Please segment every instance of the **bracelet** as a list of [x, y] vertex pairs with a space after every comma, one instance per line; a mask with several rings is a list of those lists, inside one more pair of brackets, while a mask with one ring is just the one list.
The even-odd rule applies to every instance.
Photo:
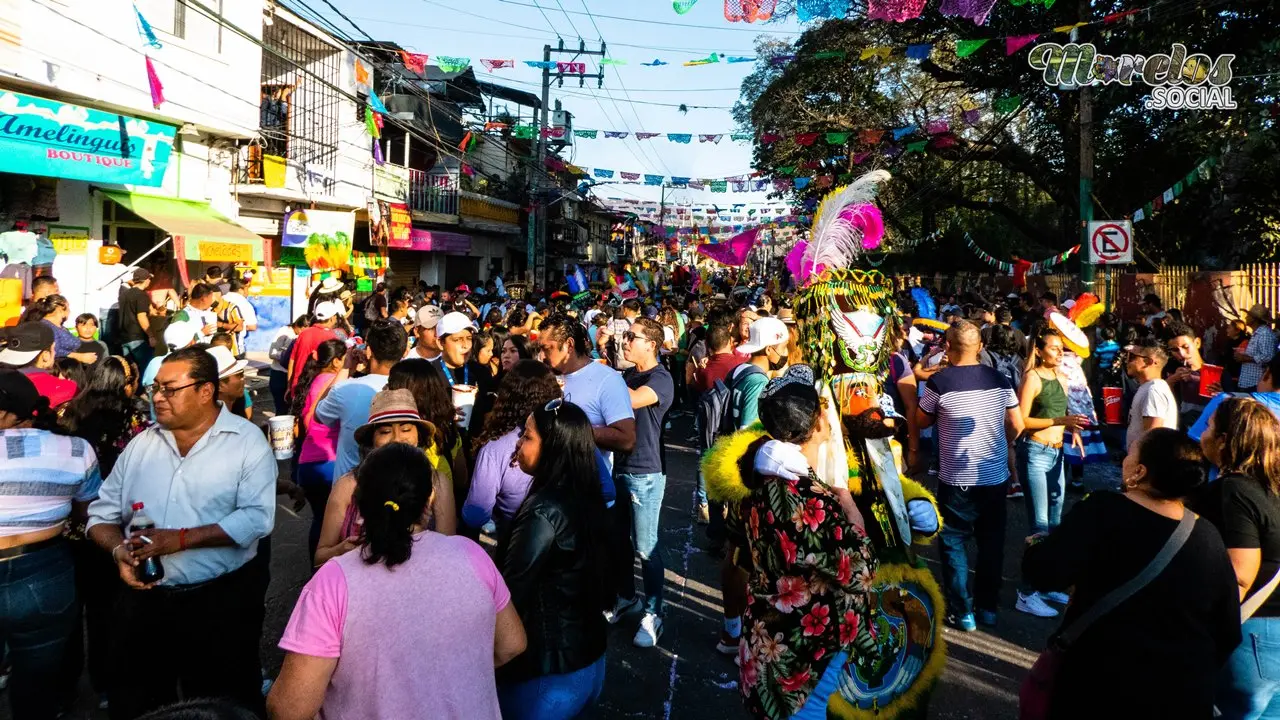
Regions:
[[179, 530], [179, 550], [184, 552], [187, 548], [186, 539], [186, 535], [188, 531], [187, 527]]
[[113, 560], [118, 562], [116, 554], [116, 551], [125, 546], [123, 541], [118, 544], [111, 550], [110, 555]]

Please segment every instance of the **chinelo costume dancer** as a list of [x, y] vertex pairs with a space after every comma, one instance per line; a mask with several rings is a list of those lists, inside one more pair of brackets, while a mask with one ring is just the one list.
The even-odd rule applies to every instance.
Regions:
[[[797, 376], [811, 378], [817, 395], [790, 391], [785, 411], [764, 412], [779, 407], [777, 400], [761, 399], [762, 421], [781, 416], [785, 422], [748, 428], [720, 440], [702, 458], [708, 495], [730, 507], [728, 525], [749, 572], [750, 604], [743, 620], [740, 649], [740, 688], [749, 711], [757, 718], [809, 720], [891, 720], [926, 717], [929, 694], [946, 661], [940, 623], [945, 614], [941, 591], [914, 545], [929, 543], [941, 528], [933, 496], [901, 473], [901, 448], [890, 439], [900, 418], [893, 415], [892, 401], [882, 392], [899, 323], [890, 288], [882, 274], [852, 268], [863, 254], [879, 246], [884, 226], [873, 200], [877, 186], [890, 176], [877, 170], [830, 194], [818, 208], [808, 245], [792, 252], [787, 261], [800, 288], [794, 310], [808, 367]], [[784, 431], [804, 422], [806, 410], [815, 414], [808, 434]], [[770, 438], [766, 426], [786, 438]]]

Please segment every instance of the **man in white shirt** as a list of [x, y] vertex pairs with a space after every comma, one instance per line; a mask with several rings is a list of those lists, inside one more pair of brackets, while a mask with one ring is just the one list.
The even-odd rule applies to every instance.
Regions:
[[172, 317], [170, 322], [196, 322], [201, 328], [201, 341], [207, 343], [213, 334], [217, 333], [217, 315], [211, 308], [215, 302], [217, 290], [212, 286], [202, 283], [195, 283], [188, 292], [188, 304]]
[[1130, 409], [1125, 448], [1130, 448], [1149, 429], [1160, 427], [1177, 429], [1178, 425], [1178, 404], [1168, 384], [1161, 376], [1168, 357], [1164, 348], [1155, 339], [1145, 339], [1124, 348], [1127, 354], [1126, 373], [1141, 385], [1135, 395]]
[[415, 340], [414, 346], [407, 351], [406, 358], [415, 358], [435, 361], [440, 358], [442, 349], [436, 328], [444, 314], [438, 306], [432, 305], [425, 305], [418, 310], [412, 333]]
[[[116, 650], [123, 651], [144, 639], [146, 651], [158, 659], [142, 671], [117, 662], [109, 698], [113, 716], [134, 717], [179, 700], [179, 686], [186, 697], [227, 697], [256, 713], [264, 713], [259, 650], [266, 567], [258, 559], [259, 543], [274, 527], [277, 463], [263, 433], [249, 421], [234, 415], [218, 399], [218, 371], [214, 358], [199, 345], [166, 355], [155, 380], [154, 405], [158, 424], [138, 435], [125, 448], [89, 510], [88, 535], [113, 557], [126, 588], [113, 616]], [[157, 583], [141, 584], [136, 573], [140, 562], [159, 557], [165, 574]], [[125, 535], [125, 529], [140, 511], [156, 523], [154, 528]]]

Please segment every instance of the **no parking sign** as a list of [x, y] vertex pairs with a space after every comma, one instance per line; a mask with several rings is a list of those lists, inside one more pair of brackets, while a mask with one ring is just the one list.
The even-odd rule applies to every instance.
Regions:
[[1134, 248], [1132, 226], [1129, 220], [1117, 221], [1092, 221], [1087, 224], [1087, 231], [1089, 239], [1089, 262], [1095, 264], [1128, 264], [1133, 262]]

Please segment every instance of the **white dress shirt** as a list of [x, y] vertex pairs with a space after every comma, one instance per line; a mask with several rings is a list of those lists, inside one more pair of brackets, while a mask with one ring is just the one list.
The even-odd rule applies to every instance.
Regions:
[[127, 530], [134, 502], [144, 502], [144, 512], [162, 529], [181, 529], [216, 524], [236, 543], [232, 546], [191, 549], [162, 557], [165, 573], [161, 585], [185, 585], [209, 581], [239, 568], [257, 554], [257, 540], [270, 534], [274, 526], [277, 464], [271, 449], [261, 430], [249, 421], [234, 415], [222, 403], [215, 424], [195, 443], [185, 457], [180, 456], [173, 434], [157, 425], [142, 432], [129, 443], [99, 491], [99, 498], [90, 505], [88, 527], [108, 522]]

